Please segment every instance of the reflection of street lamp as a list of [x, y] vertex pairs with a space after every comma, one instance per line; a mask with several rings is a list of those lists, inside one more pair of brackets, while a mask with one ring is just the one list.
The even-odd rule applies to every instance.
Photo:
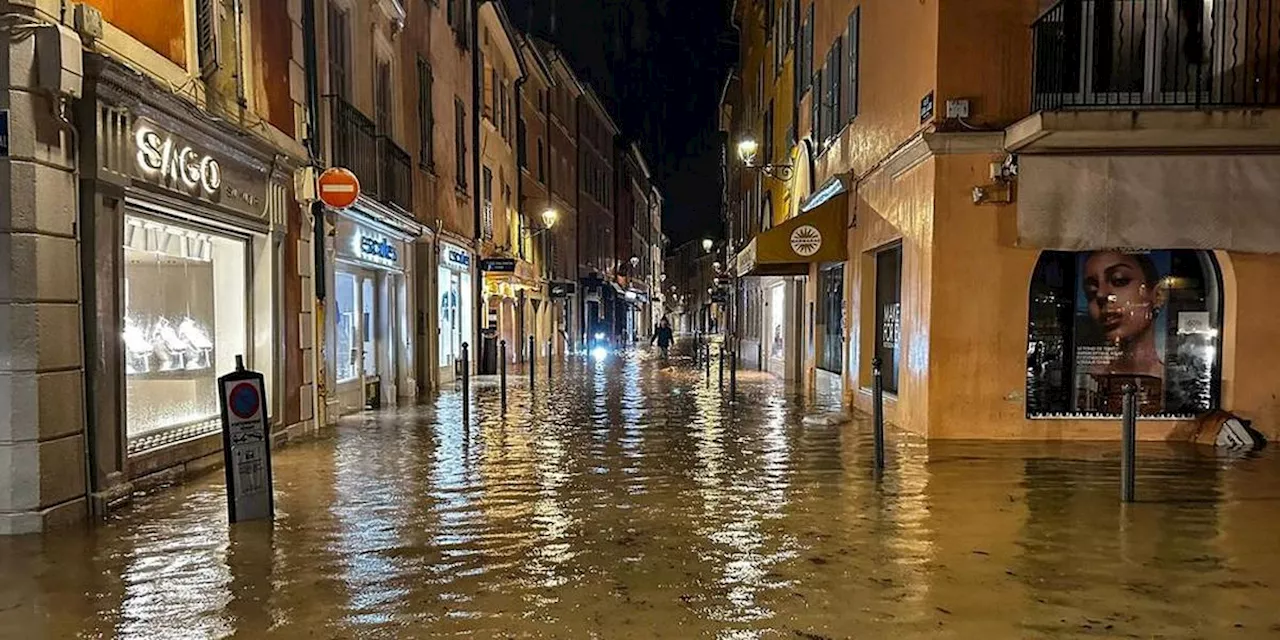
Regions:
[[749, 137], [741, 140], [737, 146], [739, 158], [746, 168], [759, 171], [765, 175], [785, 182], [790, 180], [793, 176], [793, 167], [789, 164], [773, 164], [769, 162], [762, 165], [755, 165], [758, 143], [753, 139]]
[[715, 261], [712, 265], [715, 272], [720, 272], [722, 266], [720, 262], [719, 261]]
[[660, 280], [663, 282], [665, 282], [667, 278], [667, 274], [666, 273], [662, 273], [660, 276]]
[[633, 255], [629, 260], [631, 267], [634, 268], [638, 266], [640, 261], [639, 257]]
[[710, 238], [704, 238], [701, 243], [703, 248], [705, 252], [709, 252], [712, 250], [714, 243]]

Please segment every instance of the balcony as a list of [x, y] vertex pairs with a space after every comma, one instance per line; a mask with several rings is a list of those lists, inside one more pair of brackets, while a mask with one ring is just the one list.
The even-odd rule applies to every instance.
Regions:
[[410, 155], [387, 136], [378, 134], [376, 124], [348, 102], [338, 97], [331, 97], [331, 163], [349, 169], [360, 179], [362, 194], [408, 213], [412, 213], [412, 165]]
[[1033, 24], [1034, 64], [1032, 111], [1139, 107], [1248, 108], [1280, 106], [1280, 56], [1275, 45], [1280, 41], [1280, 0], [1060, 0]]

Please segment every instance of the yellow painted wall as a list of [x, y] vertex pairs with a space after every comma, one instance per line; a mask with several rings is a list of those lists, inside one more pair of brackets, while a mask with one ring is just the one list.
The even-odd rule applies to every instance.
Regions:
[[1277, 318], [1276, 291], [1275, 283], [1280, 281], [1280, 256], [1218, 251], [1217, 257], [1222, 269], [1224, 288], [1223, 380], [1222, 399], [1224, 407], [1254, 421], [1253, 426], [1273, 440], [1280, 438], [1280, 378], [1276, 364], [1280, 359], [1280, 322]]
[[186, 13], [183, 2], [179, 0], [85, 0], [88, 4], [96, 7], [102, 12], [103, 20], [110, 23], [180, 66], [186, 66], [187, 51], [186, 34]]

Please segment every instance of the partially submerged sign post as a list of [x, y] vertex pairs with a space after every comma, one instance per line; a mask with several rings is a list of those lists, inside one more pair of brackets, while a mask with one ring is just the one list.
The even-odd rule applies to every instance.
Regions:
[[243, 356], [236, 355], [236, 371], [218, 378], [218, 386], [221, 411], [228, 512], [230, 522], [258, 519], [272, 519], [274, 514], [273, 485], [271, 467], [270, 436], [263, 374], [243, 369]]

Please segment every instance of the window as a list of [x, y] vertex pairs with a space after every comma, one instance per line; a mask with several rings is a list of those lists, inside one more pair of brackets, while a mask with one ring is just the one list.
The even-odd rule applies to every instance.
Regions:
[[482, 238], [490, 240], [493, 236], [493, 175], [491, 169], [487, 166], [483, 166], [482, 169], [482, 234]]
[[517, 121], [517, 155], [519, 167], [523, 169], [528, 169], [527, 146], [527, 132], [525, 120], [522, 118]]
[[814, 145], [820, 150], [823, 140], [821, 125], [822, 107], [822, 94], [821, 89], [822, 70], [819, 69], [814, 72], [811, 84], [814, 89], [811, 94], [810, 99], [810, 132]]
[[1136, 252], [1107, 250], [1087, 252], [1044, 251], [1039, 258], [1030, 286], [1026, 390], [1027, 413], [1030, 417], [1068, 415], [1120, 415], [1124, 385], [1133, 384], [1138, 387], [1139, 411], [1145, 415], [1192, 416], [1220, 406], [1220, 340], [1222, 304], [1218, 266], [1210, 253], [1191, 250], [1159, 250]]
[[331, 3], [328, 7], [328, 67], [329, 93], [335, 95], [344, 100], [350, 101], [350, 86], [348, 66], [350, 57], [349, 24], [349, 15], [347, 11]]
[[823, 123], [826, 129], [823, 139], [828, 140], [838, 134], [842, 122], [839, 118], [843, 76], [841, 70], [842, 52], [841, 54], [842, 42], [838, 36], [828, 53], [824, 75], [827, 82], [825, 90]]
[[456, 181], [458, 186], [465, 189], [467, 185], [466, 178], [466, 113], [464, 101], [455, 97], [455, 157]]
[[236, 355], [250, 353], [248, 243], [243, 239], [211, 233], [193, 227], [125, 214], [123, 240], [124, 327], [122, 337], [125, 365], [126, 434], [130, 439], [165, 430], [195, 427], [197, 432], [216, 432], [218, 420], [217, 375], [233, 369]]
[[774, 129], [773, 125], [774, 111], [774, 107], [771, 101], [764, 115], [764, 124], [763, 157], [762, 164], [771, 164], [775, 161], [774, 152]]
[[375, 82], [375, 117], [376, 127], [378, 135], [390, 136], [392, 132], [392, 117], [391, 104], [392, 100], [391, 75], [390, 62], [383, 60], [379, 60], [376, 67]]
[[454, 32], [455, 38], [455, 42], [461, 47], [466, 48], [469, 44], [467, 5], [470, 3], [465, 0], [448, 0], [447, 9], [447, 16], [448, 22]]
[[509, 88], [507, 83], [503, 82], [500, 86], [500, 118], [502, 135], [509, 143], [511, 138], [511, 132], [509, 102]]
[[540, 137], [537, 141], [537, 178], [539, 182], [545, 182], [544, 165], [544, 147], [542, 139]]
[[875, 342], [874, 355], [881, 360], [882, 381], [884, 392], [897, 394], [901, 351], [901, 292], [902, 248], [900, 244], [875, 253], [875, 333], [873, 334]]
[[433, 77], [430, 65], [426, 60], [420, 57], [417, 62], [418, 84], [419, 152], [419, 162], [425, 168], [433, 167], [434, 162], [434, 147], [433, 143], [434, 121], [432, 102]]
[[860, 17], [861, 7], [857, 7], [850, 15], [845, 36], [846, 58], [846, 77], [844, 91], [844, 96], [841, 103], [841, 122], [847, 122], [853, 120], [858, 114], [859, 74], [860, 30]]

